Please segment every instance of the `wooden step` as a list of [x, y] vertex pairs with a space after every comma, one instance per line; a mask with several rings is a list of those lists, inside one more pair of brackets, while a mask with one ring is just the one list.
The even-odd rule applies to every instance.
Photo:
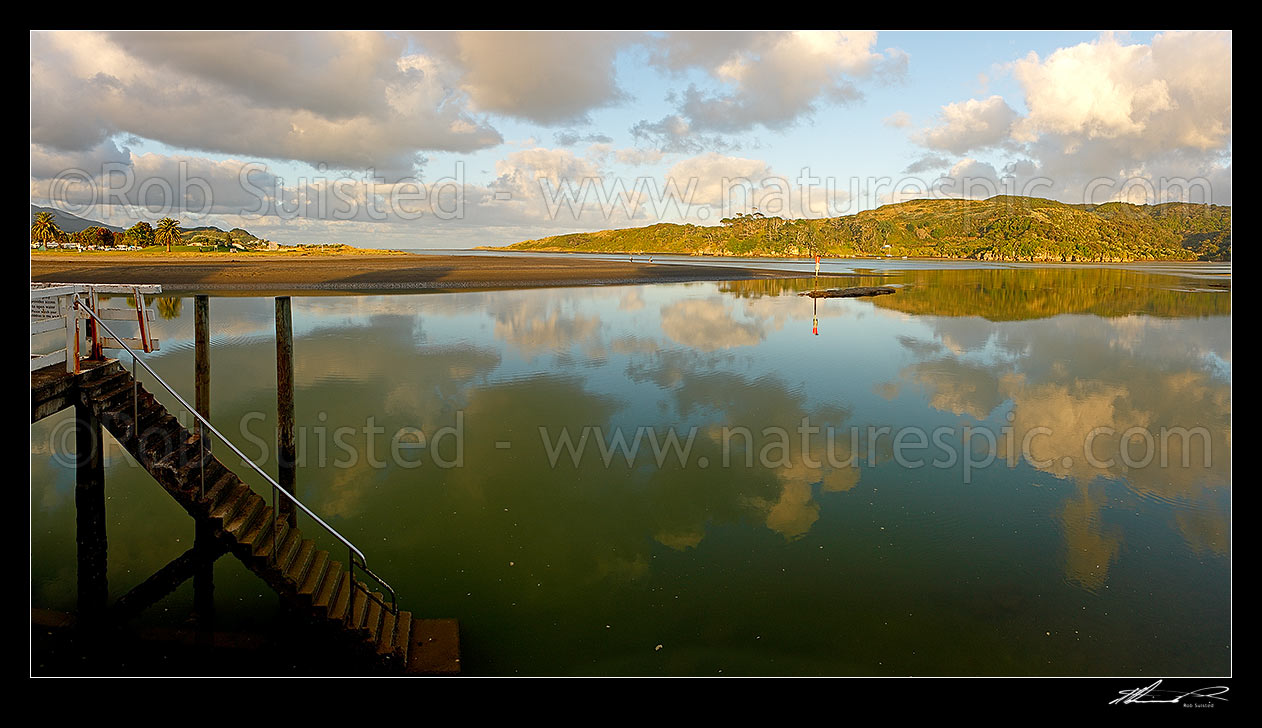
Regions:
[[[290, 561], [295, 558], [300, 548], [303, 539], [301, 534], [297, 528], [287, 527], [284, 538], [269, 566], [284, 578], [287, 573]], [[265, 549], [271, 549], [268, 545]]]
[[239, 543], [250, 548], [252, 554], [257, 553], [255, 546], [265, 540], [270, 534], [274, 525], [279, 528], [281, 524], [273, 516], [273, 508], [269, 505], [264, 505], [259, 513], [251, 519], [247, 525], [233, 532]]
[[141, 397], [137, 407], [133, 408], [130, 403], [121, 408], [113, 410], [101, 410], [100, 415], [102, 423], [122, 442], [126, 442], [135, 436], [136, 428], [132, 426], [135, 415], [139, 414], [141, 425], [139, 431], [143, 432], [145, 428], [150, 426], [166, 412], [162, 407], [152, 400]]
[[[194, 437], [186, 437], [182, 433], [173, 433], [174, 448], [151, 465], [150, 471], [157, 470], [167, 475], [168, 481], [177, 478], [180, 471], [188, 466], [190, 462], [204, 461], [209, 453], [202, 450], [200, 442]], [[172, 481], [170, 485], [179, 486], [185, 483]]]
[[365, 627], [365, 619], [369, 602], [371, 601], [361, 583], [356, 580], [352, 580], [351, 584], [352, 604], [351, 609], [350, 624], [351, 628], [357, 630]]
[[402, 653], [406, 660], [410, 629], [412, 621], [412, 616], [410, 612], [406, 611], [400, 611], [398, 618], [398, 623], [393, 648]]
[[313, 603], [329, 567], [329, 553], [318, 549], [312, 557], [312, 562], [307, 569], [298, 591], [299, 595], [308, 597]]
[[293, 584], [296, 592], [303, 583], [307, 572], [313, 560], [313, 556], [316, 550], [314, 541], [309, 539], [303, 539], [300, 544], [295, 555], [284, 572], [284, 578]]
[[367, 608], [362, 629], [367, 631], [369, 640], [375, 642], [380, 632], [381, 622], [381, 618], [384, 611], [381, 604], [382, 595], [378, 593], [373, 593], [367, 600]]
[[130, 407], [114, 412], [117, 422], [102, 418], [102, 422], [114, 433], [120, 442], [129, 443], [136, 438], [138, 434], [143, 434], [155, 432], [159, 421], [168, 414], [164, 408], [152, 401], [147, 402], [142, 398], [138, 406], [140, 423], [138, 427], [133, 423], [134, 415]]
[[99, 400], [102, 393], [114, 391], [123, 384], [130, 389], [134, 381], [128, 373], [119, 371], [84, 382], [80, 382], [79, 387], [81, 392], [90, 400]]
[[250, 488], [245, 484], [238, 480], [229, 492], [210, 511], [207, 517], [221, 527], [230, 521], [243, 506], [247, 503], [253, 494]]
[[200, 498], [198, 510], [202, 513], [207, 515], [238, 487], [244, 485], [232, 472], [224, 468], [223, 472], [207, 490], [204, 496]]
[[207, 446], [204, 450], [197, 448], [195, 456], [176, 472], [175, 477], [181, 481], [186, 481], [188, 485], [186, 489], [192, 491], [200, 491], [203, 476], [207, 490], [213, 485], [226, 468], [215, 458], [211, 449]]
[[128, 410], [132, 408], [134, 403], [138, 401], [140, 394], [139, 387], [133, 387], [129, 377], [123, 377], [123, 381], [113, 384], [110, 388], [101, 390], [91, 397], [93, 402], [104, 411]]
[[139, 441], [132, 440], [135, 444], [135, 449], [128, 449], [138, 462], [148, 469], [158, 460], [170, 453], [173, 441], [178, 439], [178, 421], [168, 413], [164, 412], [150, 425], [141, 430]]
[[256, 518], [265, 508], [270, 510], [270, 506], [265, 506], [262, 498], [251, 492], [245, 495], [245, 501], [240, 510], [238, 510], [231, 520], [225, 524], [224, 530], [237, 539], [256, 519]]
[[351, 610], [352, 592], [357, 591], [353, 588], [352, 577], [350, 571], [342, 571], [339, 577], [337, 587], [337, 592], [329, 606], [328, 615], [330, 619], [342, 620], [352, 614]]
[[313, 607], [325, 610], [326, 614], [333, 609], [339, 594], [346, 594], [341, 588], [345, 575], [339, 562], [334, 561], [330, 564], [312, 601]]
[[397, 637], [394, 628], [398, 619], [394, 613], [389, 610], [384, 610], [382, 618], [381, 626], [376, 638], [377, 650], [378, 654], [383, 655], [392, 653], [396, 651], [396, 647], [395, 642]]
[[78, 378], [79, 386], [90, 388], [108, 379], [120, 376], [126, 376], [130, 378], [130, 373], [126, 372], [119, 361], [113, 361], [105, 365], [92, 367], [83, 371]]

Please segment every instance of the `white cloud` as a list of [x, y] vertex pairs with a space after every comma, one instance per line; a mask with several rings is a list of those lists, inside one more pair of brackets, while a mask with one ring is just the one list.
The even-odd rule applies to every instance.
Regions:
[[917, 136], [918, 142], [931, 149], [944, 150], [963, 155], [973, 150], [1000, 145], [1009, 138], [1012, 125], [1019, 115], [1000, 96], [995, 95], [983, 100], [972, 99], [945, 105], [940, 112], [938, 125], [925, 130]]
[[783, 129], [812, 114], [821, 104], [850, 102], [862, 96], [855, 81], [875, 77], [899, 76], [906, 71], [907, 55], [895, 49], [875, 51], [877, 35], [871, 32], [810, 31], [786, 33], [674, 33], [659, 38], [652, 48], [650, 63], [678, 74], [693, 68], [703, 70], [713, 82], [714, 88], [689, 87], [676, 99], [679, 111], [656, 122], [643, 121], [636, 126], [668, 138], [710, 133], [727, 134], [745, 132], [759, 126], [769, 129]]
[[681, 160], [671, 167], [667, 174], [668, 178], [672, 179], [681, 190], [695, 183], [694, 203], [721, 207], [730, 199], [732, 186], [744, 183], [760, 183], [771, 175], [768, 165], [760, 160], [720, 155], [716, 152]]
[[281, 160], [294, 160], [346, 169], [375, 168], [393, 177], [411, 173], [425, 150], [471, 151], [501, 142], [498, 132], [469, 111], [466, 101], [442, 78], [445, 72], [433, 58], [407, 53], [404, 41], [389, 35], [354, 33], [295, 34], [179, 33], [114, 34], [67, 32], [32, 34], [31, 85], [31, 141], [43, 149], [69, 152], [91, 150], [115, 135], [129, 134], [181, 148]]
[[1222, 33], [1172, 33], [1155, 36], [1151, 45], [1124, 45], [1109, 34], [1094, 42], [1061, 49], [1041, 60], [1035, 53], [1013, 64], [1013, 74], [1024, 86], [1029, 115], [1019, 122], [1014, 136], [1021, 141], [1033, 141], [1045, 134], [1118, 140], [1131, 151], [1138, 152], [1184, 148], [1206, 150], [1221, 146], [1230, 135], [1231, 89], [1231, 58], [1230, 35]]
[[638, 37], [630, 34], [581, 32], [459, 32], [421, 35], [420, 42], [435, 51], [459, 70], [459, 84], [477, 110], [509, 115], [546, 125], [564, 124], [585, 121], [589, 111], [617, 103], [627, 98], [616, 82], [614, 59], [619, 48]]
[[912, 123], [910, 115], [904, 111], [898, 111], [883, 119], [883, 124], [893, 128], [904, 128], [909, 127]]
[[[1150, 44], [1126, 44], [1108, 33], [1094, 41], [1059, 49], [1043, 58], [1032, 53], [1010, 65], [1011, 74], [1022, 86], [1027, 113], [1021, 116], [999, 95], [944, 105], [937, 125], [913, 135], [913, 139], [928, 150], [950, 152], [963, 158], [947, 176], [959, 179], [965, 172], [983, 180], [998, 174], [1005, 193], [1047, 196], [1070, 202], [1102, 202], [1114, 199], [1151, 203], [1178, 199], [1231, 204], [1231, 34], [1223, 32], [1158, 34]], [[941, 155], [931, 155], [912, 165], [919, 172], [943, 165]], [[996, 152], [995, 164], [965, 157], [984, 151]]]

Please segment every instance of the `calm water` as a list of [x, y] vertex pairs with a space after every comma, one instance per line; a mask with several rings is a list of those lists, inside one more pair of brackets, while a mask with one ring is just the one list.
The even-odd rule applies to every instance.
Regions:
[[[301, 496], [359, 545], [414, 613], [460, 618], [465, 672], [472, 674], [1089, 674], [1206, 675], [1230, 672], [1231, 276], [1093, 268], [902, 269], [827, 279], [823, 285], [889, 284], [900, 292], [876, 299], [814, 300], [797, 296], [811, 281], [696, 284], [294, 299]], [[212, 420], [274, 472], [275, 369], [271, 297], [212, 298]], [[108, 444], [109, 589], [117, 597], [190, 546], [193, 526], [177, 505], [112, 443]], [[32, 428], [33, 606], [72, 611], [75, 587], [72, 432], [66, 412]], [[277, 616], [275, 597], [230, 557], [216, 566], [216, 600], [226, 628], [266, 629]], [[158, 370], [184, 393], [192, 393], [192, 299], [160, 301]], [[192, 603], [188, 584], [145, 615], [150, 624], [180, 624]], [[637, 453], [605, 452], [619, 435]]]

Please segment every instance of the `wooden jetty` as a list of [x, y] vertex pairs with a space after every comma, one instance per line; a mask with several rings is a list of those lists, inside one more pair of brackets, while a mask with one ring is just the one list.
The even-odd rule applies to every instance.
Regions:
[[[76, 518], [78, 557], [78, 625], [86, 629], [125, 621], [167, 595], [187, 579], [194, 579], [194, 616], [214, 610], [210, 565], [221, 555], [232, 554], [279, 595], [289, 614], [334, 649], [345, 653], [349, 672], [392, 674], [457, 674], [460, 669], [458, 625], [453, 619], [419, 619], [401, 609], [392, 587], [368, 568], [365, 554], [303, 504], [294, 494], [296, 474], [292, 466], [292, 421], [281, 429], [282, 449], [291, 456], [280, 465], [283, 486], [251, 461], [209, 423], [209, 301], [199, 296], [195, 306], [197, 406], [191, 406], [156, 374], [135, 350], [152, 351], [158, 344], [148, 333], [152, 317], [144, 298], [160, 291], [157, 286], [114, 286], [63, 284], [32, 285], [32, 337], [66, 328], [66, 349], [31, 356], [31, 423], [71, 407], [76, 411]], [[107, 431], [193, 519], [196, 531], [193, 547], [110, 605], [106, 580], [106, 528], [102, 430]], [[138, 367], [191, 413], [196, 424], [191, 432], [139, 381]], [[293, 361], [278, 360], [278, 406], [282, 419], [293, 414]], [[257, 494], [216, 455], [232, 453], [271, 485], [267, 497]], [[277, 299], [278, 353], [292, 355], [288, 298]], [[102, 293], [134, 296], [134, 307], [111, 309], [102, 304]], [[122, 349], [131, 360], [131, 372], [117, 359], [104, 357], [104, 349]], [[125, 321], [138, 327], [137, 337], [119, 337], [113, 330]]]

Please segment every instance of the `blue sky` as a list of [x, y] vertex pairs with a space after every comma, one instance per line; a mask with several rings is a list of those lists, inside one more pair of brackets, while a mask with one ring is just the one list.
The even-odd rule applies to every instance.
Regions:
[[[120, 225], [172, 214], [189, 223], [242, 227], [280, 242], [343, 242], [376, 247], [453, 247], [505, 243], [562, 232], [684, 221], [710, 225], [725, 215], [757, 208], [788, 217], [845, 214], [915, 196], [982, 197], [1008, 191], [1076, 202], [1192, 200], [1231, 204], [1231, 33], [1035, 33], [979, 32], [620, 34], [544, 33], [290, 34], [38, 33], [31, 34], [32, 127], [31, 200]], [[653, 203], [671, 181], [684, 191], [672, 209]], [[834, 185], [819, 191], [801, 185], [802, 170]], [[293, 215], [280, 202], [297, 196], [308, 202]], [[397, 203], [415, 191], [426, 194], [423, 202]], [[732, 194], [734, 180], [748, 185], [750, 195]], [[600, 204], [620, 190], [631, 190], [616, 204]], [[369, 168], [376, 171], [373, 186], [360, 183]]]

